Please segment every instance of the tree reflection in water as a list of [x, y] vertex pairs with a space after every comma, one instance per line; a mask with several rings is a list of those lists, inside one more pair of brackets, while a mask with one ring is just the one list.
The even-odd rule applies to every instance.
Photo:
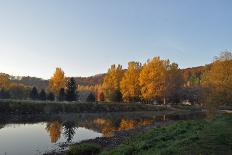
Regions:
[[66, 139], [67, 142], [71, 142], [75, 134], [75, 132], [76, 126], [74, 122], [70, 121], [67, 121], [63, 123], [64, 134], [63, 132], [63, 134]]
[[132, 119], [122, 118], [117, 122], [119, 123], [109, 120], [110, 119], [98, 118], [94, 120], [93, 123], [96, 124], [101, 133], [106, 137], [112, 136], [115, 131], [118, 131], [131, 129], [142, 126], [149, 125], [155, 122], [154, 121], [153, 119], [140, 119], [134, 120]]
[[60, 137], [62, 130], [62, 124], [58, 121], [54, 121], [52, 122], [48, 122], [46, 126], [46, 129], [49, 134], [50, 138], [52, 143], [56, 143]]

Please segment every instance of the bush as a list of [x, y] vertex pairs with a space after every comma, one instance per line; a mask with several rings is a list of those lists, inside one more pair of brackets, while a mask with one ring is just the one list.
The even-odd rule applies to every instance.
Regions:
[[69, 149], [66, 154], [67, 155], [94, 155], [99, 153], [101, 148], [99, 145], [95, 144], [81, 144], [77, 145], [71, 145]]

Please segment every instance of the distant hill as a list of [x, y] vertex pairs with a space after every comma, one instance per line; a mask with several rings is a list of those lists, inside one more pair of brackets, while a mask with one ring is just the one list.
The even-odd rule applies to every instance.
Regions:
[[87, 77], [75, 77], [74, 79], [76, 80], [77, 84], [87, 86], [95, 85], [100, 84], [102, 83], [104, 78], [106, 74], [98, 74], [93, 76]]
[[[189, 68], [182, 69], [185, 81], [190, 81], [193, 83], [200, 83], [203, 73], [209, 69], [211, 65], [207, 65], [205, 66], [201, 66]], [[45, 80], [41, 78], [31, 77], [30, 76], [20, 77], [11, 76], [11, 79], [13, 82], [20, 83], [31, 86], [34, 86], [38, 88], [39, 89], [47, 89], [48, 87], [48, 80]], [[74, 77], [78, 85], [89, 86], [97, 85], [102, 83], [104, 78], [106, 74], [104, 73], [102, 74], [98, 74], [93, 76], [87, 77]]]
[[[11, 81], [17, 83], [19, 83], [33, 87], [34, 86], [38, 88], [39, 90], [44, 89], [46, 90], [48, 87], [49, 80], [45, 80], [41, 78], [32, 77], [28, 76], [11, 76]], [[103, 82], [103, 77], [104, 79], [105, 74], [98, 74], [93, 76], [87, 77], [74, 77], [75, 80], [78, 85], [90, 86], [100, 84]]]
[[40, 89], [38, 90], [45, 89], [45, 91], [48, 87], [48, 80], [45, 80], [41, 78], [32, 77], [28, 76], [18, 77], [11, 76], [11, 81], [13, 82], [22, 84], [27, 85], [32, 87], [34, 86], [38, 89]]

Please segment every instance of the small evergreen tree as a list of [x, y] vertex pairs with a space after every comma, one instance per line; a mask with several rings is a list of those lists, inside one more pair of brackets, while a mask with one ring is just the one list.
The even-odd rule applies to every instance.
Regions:
[[42, 89], [39, 95], [39, 99], [43, 101], [47, 100], [46, 99], [46, 91], [45, 93], [44, 89]]
[[9, 91], [7, 91], [3, 88], [2, 90], [1, 88], [0, 95], [0, 99], [9, 99], [11, 97]]
[[86, 101], [89, 102], [95, 102], [96, 100], [96, 98], [94, 94], [92, 93], [90, 93], [87, 98]]
[[76, 83], [74, 79], [75, 78], [71, 78], [67, 81], [66, 88], [67, 86], [66, 95], [66, 100], [69, 101], [75, 101], [77, 96], [76, 91]]
[[50, 101], [54, 101], [55, 99], [55, 97], [53, 93], [51, 92], [50, 92], [47, 97], [48, 100]]
[[65, 89], [63, 88], [61, 88], [59, 92], [58, 100], [60, 101], [64, 101], [65, 99], [65, 94], [66, 96], [65, 91]]
[[39, 96], [38, 93], [38, 92], [36, 87], [33, 87], [30, 93], [30, 99], [35, 100], [37, 100]]
[[111, 96], [111, 101], [115, 102], [119, 102], [122, 101], [122, 95], [120, 91], [118, 90], [117, 90], [113, 92]]

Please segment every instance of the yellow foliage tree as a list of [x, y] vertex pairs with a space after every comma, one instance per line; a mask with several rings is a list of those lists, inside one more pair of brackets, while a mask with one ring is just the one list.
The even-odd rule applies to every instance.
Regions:
[[217, 57], [216, 59], [213, 63], [210, 70], [209, 71], [206, 75], [204, 79], [204, 83], [203, 83], [208, 89], [207, 102], [208, 106], [212, 106], [215, 108], [220, 105], [232, 105], [232, 54], [229, 52], [223, 52], [218, 59]]
[[65, 76], [63, 70], [60, 68], [56, 68], [56, 71], [55, 72], [49, 81], [49, 90], [55, 94], [57, 97], [61, 88], [65, 88]]
[[166, 69], [165, 65], [165, 61], [161, 60], [160, 57], [154, 57], [153, 59], [149, 60], [148, 61], [148, 62], [144, 64], [140, 73], [139, 79], [139, 83], [141, 88], [141, 95], [144, 101], [148, 101], [149, 102], [153, 101], [156, 97], [163, 97], [165, 90]]
[[103, 87], [104, 93], [105, 94], [108, 101], [112, 99], [109, 98], [112, 98], [112, 94], [113, 96], [115, 92], [120, 90], [120, 82], [122, 78], [123, 73], [122, 66], [120, 65], [111, 65], [111, 67], [108, 71], [104, 79], [102, 87]]
[[141, 63], [137, 62], [129, 62], [128, 64], [128, 68], [126, 72], [124, 74], [121, 82], [120, 83], [120, 92], [121, 90], [123, 100], [127, 102], [130, 101], [136, 101], [134, 100], [139, 99], [140, 91], [139, 80], [139, 76], [141, 69], [142, 68]]
[[10, 76], [9, 75], [4, 73], [0, 73], [0, 89], [5, 88], [3, 89], [8, 89], [10, 85]]

